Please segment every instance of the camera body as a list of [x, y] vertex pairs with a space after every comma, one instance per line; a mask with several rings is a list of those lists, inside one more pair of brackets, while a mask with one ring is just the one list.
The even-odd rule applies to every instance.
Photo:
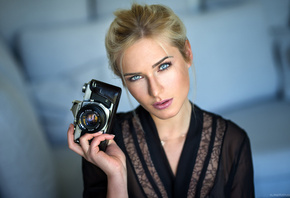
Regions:
[[[93, 133], [101, 131], [104, 133], [110, 133], [111, 131], [112, 121], [116, 113], [120, 98], [121, 94], [121, 88], [93, 79], [91, 81], [83, 85], [82, 92], [84, 92], [83, 101], [74, 100], [71, 110], [73, 114], [74, 118], [74, 141], [79, 144], [79, 138], [83, 135], [87, 133]], [[105, 150], [107, 145], [107, 141], [102, 141], [99, 146], [101, 150]]]

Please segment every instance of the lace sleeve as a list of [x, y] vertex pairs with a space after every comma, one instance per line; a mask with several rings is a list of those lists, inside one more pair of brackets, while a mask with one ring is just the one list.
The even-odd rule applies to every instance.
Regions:
[[228, 133], [227, 138], [225, 144], [232, 145], [227, 148], [231, 149], [230, 154], [227, 162], [232, 164], [228, 166], [229, 175], [227, 184], [227, 188], [230, 192], [230, 197], [241, 198], [251, 198], [255, 196], [254, 194], [253, 173], [253, 168], [250, 141], [246, 133], [241, 129], [234, 124], [230, 122], [227, 133]]
[[247, 137], [246, 136], [242, 144], [239, 155], [238, 160], [236, 167], [236, 172], [232, 182], [232, 188], [231, 197], [245, 197], [249, 198], [254, 197], [254, 192], [253, 175], [252, 158], [249, 138]]

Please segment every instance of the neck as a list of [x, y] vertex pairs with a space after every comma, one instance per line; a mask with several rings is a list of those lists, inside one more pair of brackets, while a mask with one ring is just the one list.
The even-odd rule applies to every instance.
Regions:
[[153, 116], [152, 117], [155, 123], [160, 139], [171, 139], [178, 138], [186, 134], [189, 128], [190, 121], [191, 117], [192, 107], [191, 108], [191, 104], [188, 99], [182, 106], [178, 114], [171, 118], [164, 120], [158, 118]]

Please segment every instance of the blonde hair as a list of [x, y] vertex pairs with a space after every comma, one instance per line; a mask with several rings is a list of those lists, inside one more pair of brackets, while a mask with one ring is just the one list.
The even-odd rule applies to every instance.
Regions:
[[185, 41], [187, 40], [186, 33], [186, 29], [184, 25], [177, 15], [169, 8], [165, 6], [161, 5], [145, 5], [133, 4], [130, 10], [119, 10], [114, 13], [116, 17], [111, 24], [106, 36], [105, 43], [106, 48], [110, 66], [114, 73], [122, 79], [122, 58], [125, 51], [128, 47], [132, 46], [135, 42], [144, 37], [149, 38], [160, 38], [165, 40], [169, 42], [172, 46], [177, 47], [182, 55], [187, 62], [190, 58], [186, 56], [185, 47]]

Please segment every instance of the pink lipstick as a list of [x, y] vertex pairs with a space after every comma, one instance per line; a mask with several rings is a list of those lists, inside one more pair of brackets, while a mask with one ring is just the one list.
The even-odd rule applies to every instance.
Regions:
[[163, 100], [162, 101], [154, 103], [153, 105], [154, 107], [155, 108], [159, 110], [162, 110], [167, 108], [172, 104], [173, 98], [169, 99]]

